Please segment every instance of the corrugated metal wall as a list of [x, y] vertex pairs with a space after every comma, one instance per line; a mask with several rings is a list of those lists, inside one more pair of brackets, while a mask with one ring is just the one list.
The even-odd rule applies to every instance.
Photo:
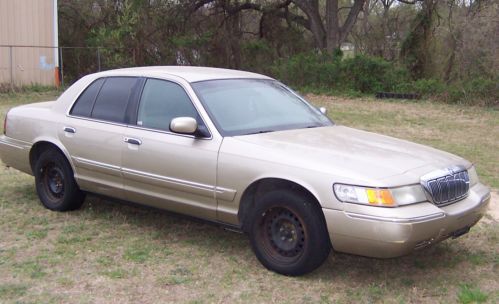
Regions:
[[0, 0], [0, 45], [29, 46], [37, 46], [35, 47], [0, 47], [0, 84], [8, 84], [12, 83], [17, 86], [34, 84], [51, 85], [55, 85], [56, 81], [55, 74], [56, 56], [53, 48], [40, 48], [40, 46], [54, 46], [53, 25], [54, 27], [54, 0]]

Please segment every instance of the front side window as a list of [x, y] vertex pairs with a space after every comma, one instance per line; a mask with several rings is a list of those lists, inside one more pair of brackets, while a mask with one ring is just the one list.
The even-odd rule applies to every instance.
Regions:
[[175, 83], [167, 81], [154, 79], [148, 79], [145, 84], [140, 101], [137, 119], [137, 125], [147, 128], [169, 131], [170, 122], [173, 118], [180, 117], [190, 117], [195, 118], [200, 126], [203, 124], [197, 112], [190, 99], [182, 87]]
[[193, 83], [192, 86], [215, 124], [223, 136], [233, 136], [293, 129], [329, 126], [333, 124], [328, 118], [283, 85], [275, 80], [251, 79], [227, 79], [223, 80], [212, 80]]
[[125, 122], [125, 115], [128, 103], [131, 93], [136, 85], [139, 83], [138, 78], [132, 77], [111, 77], [106, 79], [95, 101], [92, 112], [91, 117], [96, 119], [122, 123]]

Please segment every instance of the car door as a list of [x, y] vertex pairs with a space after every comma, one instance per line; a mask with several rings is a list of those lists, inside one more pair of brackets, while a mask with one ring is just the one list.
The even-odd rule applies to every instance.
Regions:
[[204, 122], [189, 96], [181, 85], [175, 82], [150, 78], [145, 82], [139, 102], [135, 124], [129, 126], [126, 137], [127, 143], [122, 155], [122, 166], [126, 198], [131, 201], [141, 202], [148, 205], [208, 219], [215, 219], [217, 206], [215, 196], [217, 156], [222, 139], [211, 136], [198, 137], [173, 133], [169, 127], [171, 120], [176, 117], [192, 117], [196, 119], [199, 127], [207, 130]]
[[140, 79], [133, 77], [109, 77], [98, 79], [88, 86], [78, 98], [66, 118], [60, 130], [59, 138], [71, 156], [75, 171], [75, 176], [81, 189], [118, 198], [124, 198], [123, 191], [123, 180], [121, 170], [121, 156], [124, 144], [123, 139], [127, 129], [127, 108], [129, 102], [140, 83]]

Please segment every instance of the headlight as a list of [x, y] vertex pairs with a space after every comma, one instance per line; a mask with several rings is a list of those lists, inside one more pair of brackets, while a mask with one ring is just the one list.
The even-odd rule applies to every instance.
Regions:
[[471, 166], [467, 171], [468, 171], [469, 180], [469, 184], [470, 188], [479, 183], [479, 179], [477, 174], [475, 166]]
[[415, 185], [392, 188], [381, 188], [367, 187], [339, 184], [334, 184], [333, 189], [336, 196], [341, 202], [345, 202], [375, 206], [390, 207], [394, 207], [426, 201], [427, 199], [421, 185]]

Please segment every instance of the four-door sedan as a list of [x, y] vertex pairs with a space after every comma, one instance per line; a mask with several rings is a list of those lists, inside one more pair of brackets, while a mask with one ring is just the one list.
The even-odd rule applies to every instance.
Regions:
[[265, 267], [284, 275], [299, 275], [312, 271], [324, 262], [332, 248], [336, 251], [381, 258], [401, 256], [451, 237], [457, 237], [467, 232], [484, 214], [490, 199], [490, 192], [478, 179], [474, 166], [460, 157], [425, 146], [385, 136], [336, 125], [323, 113], [280, 82], [265, 76], [247, 72], [201, 67], [146, 67], [107, 71], [85, 76], [69, 88], [55, 101], [25, 105], [11, 109], [6, 116], [4, 134], [0, 139], [0, 156], [5, 164], [35, 176], [36, 190], [43, 205], [52, 210], [63, 211], [77, 209], [82, 205], [86, 193], [94, 193], [185, 214], [236, 227], [247, 233], [256, 256]]

